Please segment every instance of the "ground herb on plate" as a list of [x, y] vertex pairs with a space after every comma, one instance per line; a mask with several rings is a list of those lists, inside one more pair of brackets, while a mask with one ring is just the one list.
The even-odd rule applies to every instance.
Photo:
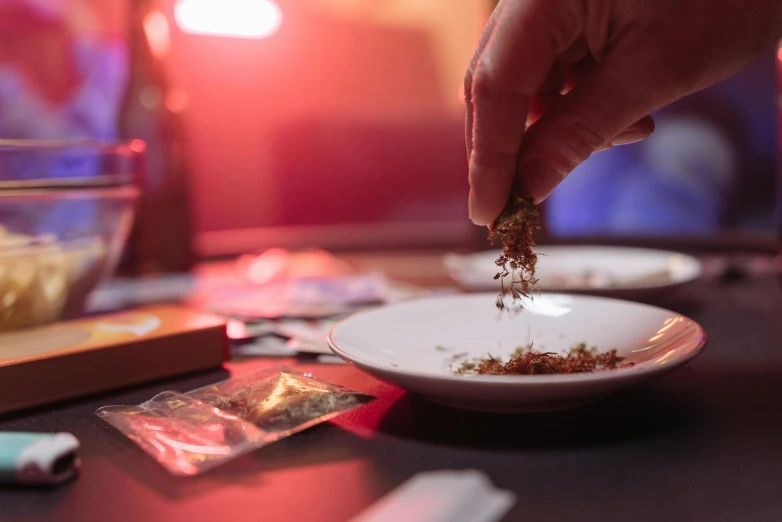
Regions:
[[564, 356], [553, 352], [541, 352], [533, 350], [533, 344], [520, 347], [512, 354], [509, 361], [505, 362], [490, 355], [486, 357], [461, 362], [453, 372], [458, 375], [541, 375], [587, 373], [602, 370], [608, 370], [632, 366], [632, 363], [623, 363], [624, 358], [617, 355], [617, 351], [600, 352], [595, 348], [588, 348], [585, 342], [572, 347]]
[[[502, 213], [489, 227], [489, 240], [493, 245], [497, 240], [503, 244], [503, 252], [496, 261], [499, 270], [494, 279], [501, 281], [501, 292], [498, 297], [496, 307], [501, 310], [506, 310], [505, 297], [509, 295], [515, 300], [523, 296], [527, 297], [537, 286], [538, 281], [535, 276], [535, 268], [537, 261], [537, 256], [532, 249], [535, 243], [533, 237], [534, 232], [541, 228], [539, 211], [531, 197], [514, 195], [510, 199]], [[507, 276], [510, 276], [510, 282], [506, 283]]]

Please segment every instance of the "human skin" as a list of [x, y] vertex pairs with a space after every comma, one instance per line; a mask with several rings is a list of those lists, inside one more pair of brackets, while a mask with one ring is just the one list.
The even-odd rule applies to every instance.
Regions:
[[609, 147], [638, 141], [654, 132], [654, 123], [649, 114], [682, 97], [717, 83], [746, 67], [782, 38], [782, 0], [556, 0], [502, 0], [488, 23], [464, 79], [467, 110], [466, 139], [469, 159], [470, 217], [477, 225], [488, 225], [500, 214], [512, 191], [527, 193], [538, 202], [542, 202], [575, 167], [594, 153]]

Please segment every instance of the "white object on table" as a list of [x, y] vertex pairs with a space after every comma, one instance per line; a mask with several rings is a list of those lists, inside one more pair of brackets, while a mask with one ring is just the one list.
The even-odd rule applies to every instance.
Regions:
[[332, 327], [338, 322], [334, 320], [308, 321], [293, 320], [283, 320], [278, 322], [274, 325], [275, 333], [290, 338], [289, 345], [298, 351], [309, 353], [330, 354], [332, 353], [328, 346], [327, 336]]
[[513, 493], [495, 488], [486, 475], [478, 471], [444, 471], [420, 473], [392, 492], [355, 518], [350, 522], [495, 522], [501, 520], [517, 501]]
[[334, 355], [317, 355], [316, 361], [321, 364], [346, 364], [345, 361]]
[[251, 343], [236, 345], [233, 349], [234, 354], [244, 356], [293, 357], [298, 353], [289, 346], [285, 340], [278, 337], [270, 336], [258, 338]]
[[[376, 377], [436, 402], [458, 408], [498, 412], [529, 412], [565, 409], [590, 403], [683, 365], [699, 354], [705, 346], [706, 335], [702, 327], [692, 320], [675, 312], [651, 306], [608, 298], [560, 294], [542, 294], [525, 303], [525, 309], [516, 314], [500, 314], [495, 306], [496, 293], [421, 299], [357, 314], [338, 324], [330, 334], [330, 345], [337, 355]], [[491, 356], [507, 360], [516, 349], [531, 342], [539, 351], [564, 353], [583, 342], [603, 352], [615, 349], [632, 367], [567, 375], [473, 376], [456, 375], [453, 370], [458, 361]]]
[[203, 294], [210, 310], [218, 314], [249, 319], [313, 318], [327, 318], [335, 315], [349, 313], [368, 304], [384, 302], [389, 284], [386, 278], [381, 274], [368, 273], [336, 277], [279, 279], [260, 285], [253, 285], [242, 281], [213, 287]]
[[299, 353], [329, 355], [333, 355], [326, 341], [315, 343], [293, 338], [288, 340], [287, 344], [289, 348]]
[[278, 329], [274, 323], [270, 321], [263, 321], [265, 322], [253, 323], [245, 323], [245, 327], [246, 333], [248, 337], [259, 337], [267, 335], [278, 333]]
[[257, 339], [251, 343], [235, 345], [233, 349], [234, 354], [242, 356], [288, 357], [291, 357], [303, 353], [317, 354], [316, 362], [323, 364], [344, 364], [343, 360], [335, 356], [329, 349], [327, 344], [322, 345], [309, 345], [299, 342], [294, 339], [287, 340], [274, 336], [265, 336]]

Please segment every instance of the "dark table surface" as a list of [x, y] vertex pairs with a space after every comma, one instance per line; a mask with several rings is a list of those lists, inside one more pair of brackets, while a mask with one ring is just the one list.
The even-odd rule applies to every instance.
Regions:
[[[730, 284], [703, 281], [657, 303], [694, 318], [706, 328], [710, 338], [707, 350], [688, 366], [635, 390], [571, 412], [525, 416], [490, 415], [452, 410], [425, 402], [346, 366], [283, 361], [325, 379], [379, 396], [375, 402], [335, 420], [266, 447], [200, 477], [178, 478], [168, 475], [164, 469], [92, 413], [103, 404], [137, 404], [166, 389], [185, 391], [226, 377], [226, 371], [191, 376], [0, 418], [0, 430], [69, 431], [82, 440], [82, 476], [65, 486], [49, 490], [0, 489], [0, 521], [177, 521], [204, 520], [249, 521], [345, 521], [419, 471], [474, 468], [486, 472], [497, 486], [516, 492], [519, 500], [507, 520], [550, 521], [594, 520], [609, 521], [782, 521], [782, 294], [777, 278], [766, 276]], [[245, 373], [274, 363], [269, 360], [233, 361], [228, 370]]]

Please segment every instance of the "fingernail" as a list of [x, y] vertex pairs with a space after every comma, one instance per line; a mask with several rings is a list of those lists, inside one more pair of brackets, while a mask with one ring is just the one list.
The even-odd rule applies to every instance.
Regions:
[[634, 129], [625, 132], [616, 137], [612, 140], [610, 145], [613, 146], [627, 145], [629, 144], [636, 143], [650, 136], [650, 133], [643, 133]]
[[476, 194], [473, 189], [471, 189], [468, 201], [468, 212], [470, 220], [477, 226], [487, 226], [491, 223], [485, 220], [486, 218], [482, 216], [480, 212], [476, 212], [477, 207], [479, 207], [478, 198]]
[[533, 160], [525, 165], [521, 171], [521, 178], [523, 182], [523, 188], [527, 190], [536, 203], [539, 203], [546, 199], [554, 189], [562, 181], [563, 176], [544, 161], [540, 160]]

